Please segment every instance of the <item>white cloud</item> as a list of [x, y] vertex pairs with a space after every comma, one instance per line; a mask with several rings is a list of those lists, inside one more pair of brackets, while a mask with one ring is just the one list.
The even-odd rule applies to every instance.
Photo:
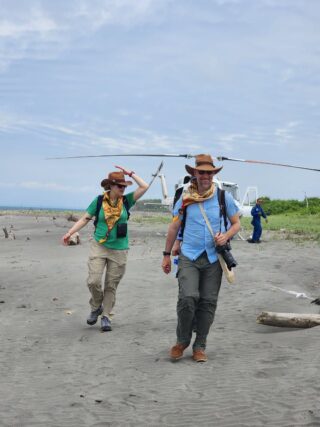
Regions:
[[16, 39], [20, 37], [25, 37], [29, 35], [27, 34], [35, 33], [39, 36], [45, 37], [46, 34], [55, 30], [57, 30], [57, 24], [50, 18], [44, 15], [37, 10], [31, 17], [27, 17], [25, 21], [19, 22], [10, 21], [6, 20], [0, 20], [0, 38], [11, 38]]
[[297, 127], [299, 126], [300, 122], [296, 121], [291, 121], [287, 123], [282, 127], [275, 129], [274, 134], [276, 141], [281, 143], [282, 144], [287, 144], [294, 140], [295, 139], [296, 131]]
[[[161, 153], [192, 152], [199, 151], [202, 145], [198, 143], [199, 137], [191, 132], [183, 130], [178, 134], [176, 132], [171, 135], [160, 133], [153, 130], [134, 127], [123, 130], [113, 129], [112, 134], [116, 133], [116, 136], [105, 136], [112, 131], [105, 130], [95, 123], [91, 129], [87, 123], [76, 124], [69, 126], [57, 123], [52, 123], [30, 119], [13, 115], [11, 116], [0, 112], [0, 132], [14, 134], [27, 133], [39, 135], [53, 145], [57, 147], [61, 147], [61, 153], [56, 155], [58, 156], [113, 154], [148, 153], [157, 152]], [[96, 132], [96, 128], [101, 129]]]
[[76, 18], [80, 17], [85, 19], [86, 24], [92, 27], [94, 31], [104, 26], [109, 24], [113, 25], [132, 26], [144, 22], [155, 16], [156, 10], [168, 3], [168, 0], [140, 0], [132, 2], [131, 0], [97, 1], [83, 1], [80, 4], [78, 9], [75, 13]]
[[23, 182], [0, 182], [0, 188], [12, 188], [28, 190], [44, 190], [69, 192], [76, 193], [74, 192], [85, 193], [93, 193], [95, 189], [94, 187], [86, 186], [68, 186], [50, 182], [44, 183], [46, 182], [28, 181]]

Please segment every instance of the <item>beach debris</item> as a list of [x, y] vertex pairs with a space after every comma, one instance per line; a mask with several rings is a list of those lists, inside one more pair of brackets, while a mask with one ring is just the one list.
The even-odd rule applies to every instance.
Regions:
[[70, 310], [66, 310], [65, 313], [65, 314], [70, 315], [74, 314], [72, 313], [74, 312]]
[[101, 403], [104, 401], [101, 399], [95, 399], [95, 402], [97, 403]]
[[80, 219], [79, 218], [73, 214], [71, 214], [67, 217], [67, 221], [76, 222]]
[[288, 294], [293, 295], [297, 298], [307, 299], [311, 300], [314, 299], [310, 297], [306, 294], [302, 292], [299, 292], [287, 290], [276, 286], [270, 285], [271, 288], [279, 290]]
[[4, 300], [0, 300], [0, 304], [5, 303], [5, 301]]
[[18, 309], [22, 308], [26, 308], [28, 307], [24, 304], [20, 304], [22, 305], [19, 305], [15, 308], [20, 308]]
[[53, 297], [52, 300], [53, 301], [58, 301], [58, 298], [57, 297]]
[[263, 312], [257, 317], [257, 323], [272, 326], [284, 327], [297, 328], [309, 328], [320, 325], [320, 314], [312, 314], [290, 313]]
[[73, 245], [77, 245], [80, 244], [80, 236], [78, 232], [74, 233], [69, 239], [68, 244], [69, 246]]
[[15, 235], [13, 231], [13, 226], [11, 226], [9, 232], [6, 227], [3, 227], [3, 230], [5, 237], [6, 238], [10, 240], [15, 240]]
[[320, 298], [317, 298], [313, 300], [312, 299], [311, 304], [313, 304], [320, 305]]

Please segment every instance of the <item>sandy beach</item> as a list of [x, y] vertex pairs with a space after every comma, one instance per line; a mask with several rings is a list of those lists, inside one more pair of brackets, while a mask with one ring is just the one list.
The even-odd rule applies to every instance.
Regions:
[[[233, 241], [233, 254], [239, 263], [236, 269], [237, 284], [231, 285], [223, 281], [215, 322], [209, 335], [207, 351], [209, 362], [197, 365], [191, 358], [191, 349], [186, 350], [184, 358], [174, 364], [169, 360], [168, 350], [175, 342], [177, 283], [174, 275], [165, 276], [160, 269], [167, 225], [138, 224], [130, 220], [131, 246], [126, 274], [119, 286], [112, 333], [100, 333], [100, 321], [93, 328], [87, 325], [89, 291], [86, 286], [88, 249], [92, 230], [91, 225], [80, 232], [81, 245], [62, 247], [60, 240], [71, 224], [64, 218], [4, 215], [0, 217], [0, 302], [1, 336], [0, 359], [1, 373], [0, 404], [0, 426], [78, 426], [180, 426], [257, 427], [261, 426], [284, 427], [320, 426], [319, 382], [318, 377], [320, 362], [319, 350], [320, 327], [305, 329], [278, 328], [256, 324], [256, 317], [263, 311], [307, 313], [320, 313], [319, 306], [310, 305], [310, 299], [297, 297], [287, 291], [303, 293], [310, 297], [320, 297], [319, 244], [309, 242], [301, 243], [284, 240], [272, 240], [266, 233], [263, 243], [254, 246], [240, 240]], [[14, 231], [16, 240], [4, 239], [3, 226]]]

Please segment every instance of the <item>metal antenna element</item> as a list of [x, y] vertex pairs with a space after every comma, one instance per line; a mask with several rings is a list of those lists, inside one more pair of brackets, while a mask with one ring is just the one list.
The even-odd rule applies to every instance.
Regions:
[[275, 166], [286, 167], [300, 169], [313, 171], [320, 172], [320, 169], [311, 168], [298, 166], [293, 165], [276, 163], [263, 161], [253, 160], [249, 160], [239, 159], [224, 157], [221, 156], [216, 158], [219, 161], [226, 161], [226, 160], [238, 162], [243, 162], [257, 164], [263, 164]]
[[[111, 157], [169, 157], [173, 158], [176, 157], [180, 157], [188, 159], [196, 157], [195, 155], [189, 154], [107, 154], [103, 155], [89, 155], [81, 156], [59, 157], [55, 157], [45, 159], [47, 160], [74, 159], [88, 158]], [[228, 161], [241, 162], [255, 164], [261, 164], [275, 166], [292, 168], [320, 172], [320, 169], [291, 165], [264, 161], [254, 160], [250, 160], [231, 158], [222, 156], [218, 156], [215, 158], [219, 161]]]
[[187, 158], [187, 159], [195, 157], [195, 155], [187, 154], [107, 154], [105, 155], [90, 155], [80, 156], [60, 157], [56, 157], [46, 158], [46, 160], [51, 160], [70, 159], [91, 158], [106, 157], [180, 157]]
[[162, 168], [164, 163], [163, 162], [162, 160], [156, 171], [153, 175], [152, 173], [152, 177], [153, 177], [149, 183], [149, 187], [151, 186], [155, 179], [159, 174]]

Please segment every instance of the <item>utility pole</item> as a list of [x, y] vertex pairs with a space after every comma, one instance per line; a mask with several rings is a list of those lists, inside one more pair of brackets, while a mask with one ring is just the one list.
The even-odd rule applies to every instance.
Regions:
[[308, 200], [306, 192], [304, 192], [305, 196], [305, 201], [307, 210], [309, 207]]

